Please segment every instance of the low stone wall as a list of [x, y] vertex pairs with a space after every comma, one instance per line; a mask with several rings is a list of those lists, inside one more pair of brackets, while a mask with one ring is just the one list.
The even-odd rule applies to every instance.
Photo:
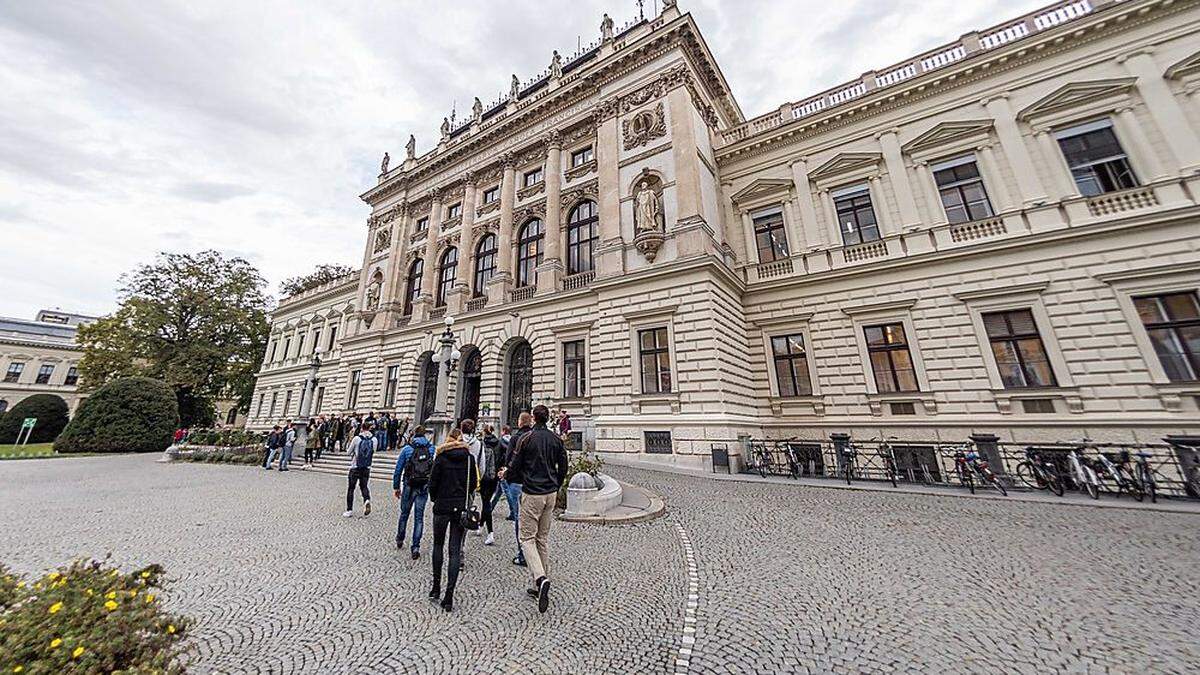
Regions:
[[[617, 480], [604, 474], [597, 474], [595, 479], [585, 474], [576, 474], [567, 490], [567, 507], [564, 513], [567, 517], [577, 517], [600, 516], [611, 510], [622, 502], [622, 486]], [[580, 476], [590, 480], [577, 480]], [[594, 482], [599, 482], [599, 486], [595, 486]]]

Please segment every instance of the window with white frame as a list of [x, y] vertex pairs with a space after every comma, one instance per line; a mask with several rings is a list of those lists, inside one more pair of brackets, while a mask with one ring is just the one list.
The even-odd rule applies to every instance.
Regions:
[[984, 219], [994, 215], [985, 187], [974, 156], [967, 155], [935, 164], [931, 167], [945, 213], [949, 222], [955, 224]]
[[293, 394], [292, 390], [288, 390], [285, 395], [282, 414], [285, 418], [289, 415], [290, 405], [292, 400]]
[[9, 364], [4, 380], [5, 383], [14, 383], [18, 382], [24, 369], [25, 364], [22, 362], [13, 362]]
[[586, 396], [586, 348], [584, 339], [567, 341], [562, 343], [563, 357], [563, 396], [567, 398], [578, 398]]
[[278, 400], [278, 392], [273, 392], [272, 395], [269, 414], [273, 417], [276, 415], [277, 404]]
[[771, 342], [775, 375], [780, 397], [795, 397], [813, 395], [803, 334], [794, 334], [771, 337]]
[[754, 230], [759, 262], [765, 263], [789, 257], [789, 252], [782, 207], [776, 206], [750, 214]]
[[1172, 382], [1192, 382], [1200, 380], [1200, 303], [1197, 298], [1197, 293], [1193, 291], [1134, 297], [1134, 305], [1168, 379]]
[[668, 329], [664, 326], [649, 328], [638, 330], [638, 351], [641, 375], [641, 392], [646, 394], [672, 393], [672, 377], [670, 363], [670, 350]]
[[588, 146], [572, 153], [571, 158], [571, 167], [573, 168], [585, 165], [586, 164], [594, 159], [594, 152], [592, 146]]
[[845, 245], [852, 245], [879, 240], [880, 236], [879, 224], [874, 210], [868, 183], [864, 183], [831, 192], [830, 195], [833, 199], [840, 232]]
[[387, 368], [385, 387], [384, 406], [391, 408], [395, 407], [396, 397], [399, 375], [399, 365], [394, 365]]
[[64, 382], [65, 386], [75, 386], [78, 382], [78, 370], [77, 366], [69, 366]]
[[357, 401], [361, 384], [362, 374], [362, 370], [353, 370], [350, 375], [350, 381], [348, 390], [347, 407], [353, 410], [357, 405]]
[[54, 372], [55, 368], [54, 364], [44, 364], [40, 366], [35, 380], [35, 384], [44, 385], [48, 384]]
[[499, 199], [499, 192], [500, 190], [499, 185], [483, 190], [482, 201], [484, 205], [493, 203]]
[[416, 223], [415, 231], [419, 233], [428, 230], [429, 224], [429, 217], [423, 217], [418, 219]]
[[542, 182], [544, 178], [543, 167], [539, 167], [525, 173], [523, 179], [523, 186], [528, 187], [535, 185]]
[[1003, 385], [1007, 389], [1056, 386], [1056, 380], [1045, 345], [1040, 335], [1032, 312], [1028, 308], [1004, 311], [982, 313], [982, 320]]
[[447, 219], [452, 219], [460, 217], [462, 214], [462, 206], [461, 202], [450, 205], [447, 209], [446, 216]]
[[1060, 147], [1080, 193], [1086, 197], [1132, 188], [1139, 184], [1126, 155], [1115, 134], [1110, 120], [1102, 119], [1056, 131], [1054, 135]]

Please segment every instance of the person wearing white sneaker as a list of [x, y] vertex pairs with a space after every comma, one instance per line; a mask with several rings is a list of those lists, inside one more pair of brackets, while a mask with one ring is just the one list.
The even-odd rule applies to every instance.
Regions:
[[359, 432], [350, 443], [350, 467], [348, 475], [348, 484], [346, 496], [346, 510], [343, 517], [348, 517], [353, 514], [354, 491], [357, 483], [364, 501], [364, 516], [369, 515], [371, 510], [369, 489], [368, 485], [372, 460], [376, 445], [376, 441], [372, 432], [371, 425], [365, 423]]
[[481, 512], [481, 528], [475, 531], [477, 535], [481, 535], [486, 527], [486, 538], [483, 545], [492, 546], [495, 541], [493, 523], [493, 497], [499, 484], [498, 469], [501, 462], [500, 457], [502, 451], [500, 440], [496, 435], [491, 425], [484, 425], [482, 436], [478, 439], [479, 451], [474, 455], [480, 468], [480, 491], [482, 499]]

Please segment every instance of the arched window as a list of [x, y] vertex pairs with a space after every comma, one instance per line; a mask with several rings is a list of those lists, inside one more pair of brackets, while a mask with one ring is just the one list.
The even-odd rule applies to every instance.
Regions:
[[443, 253], [439, 267], [438, 286], [436, 296], [436, 306], [441, 307], [445, 306], [447, 297], [453, 286], [456, 280], [458, 259], [457, 258], [457, 249], [454, 247], [450, 247]]
[[595, 243], [598, 238], [598, 209], [596, 203], [589, 200], [581, 203], [574, 208], [569, 215], [567, 232], [568, 240], [568, 274], [571, 275], [594, 270], [593, 256]]
[[533, 354], [531, 346], [527, 341], [522, 340], [510, 349], [507, 360], [505, 389], [506, 397], [506, 406], [505, 423], [510, 424], [515, 428], [519, 413], [531, 410], [532, 400], [533, 366]]
[[411, 265], [407, 277], [407, 284], [404, 302], [404, 315], [411, 315], [413, 312], [413, 307], [416, 300], [420, 293], [421, 282], [423, 271], [423, 260], [417, 257]]
[[485, 294], [487, 282], [492, 278], [496, 270], [497, 240], [495, 234], [487, 233], [480, 240], [476, 249], [473, 288], [473, 297], [480, 297]]
[[518, 252], [517, 287], [524, 287], [536, 283], [536, 267], [541, 264], [543, 255], [542, 244], [544, 237], [543, 222], [539, 219], [533, 219], [523, 225], [518, 240]]
[[417, 397], [418, 406], [416, 411], [418, 416], [417, 423], [422, 424], [433, 414], [436, 397], [438, 378], [438, 364], [433, 362], [431, 353], [427, 353], [421, 357], [418, 363], [420, 379], [419, 378]]

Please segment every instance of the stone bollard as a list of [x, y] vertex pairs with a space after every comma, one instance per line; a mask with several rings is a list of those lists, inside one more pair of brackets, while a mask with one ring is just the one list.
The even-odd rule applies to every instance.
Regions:
[[599, 491], [599, 485], [596, 479], [588, 473], [579, 472], [572, 476], [567, 489], [567, 504], [565, 513], [572, 516], [581, 515], [596, 515], [594, 505], [595, 497]]

